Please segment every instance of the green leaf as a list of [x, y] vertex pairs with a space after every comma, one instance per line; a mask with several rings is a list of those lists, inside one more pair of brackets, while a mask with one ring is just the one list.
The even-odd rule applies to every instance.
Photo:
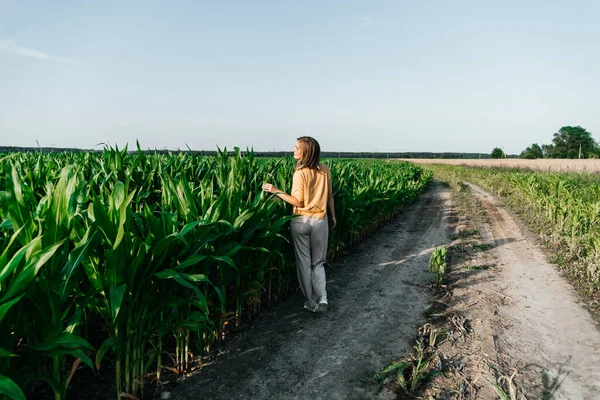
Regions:
[[183, 274], [171, 269], [167, 269], [159, 272], [154, 275], [161, 279], [172, 279], [181, 285], [188, 288], [193, 290], [197, 297], [202, 301], [204, 308], [206, 308], [206, 301], [205, 297], [196, 286], [192, 284], [188, 281], [187, 274]]
[[247, 209], [237, 217], [233, 225], [235, 230], [239, 230], [243, 224], [253, 216], [255, 212], [251, 209]]
[[8, 351], [4, 349], [0, 348], [0, 358], [18, 357], [16, 355], [11, 353]]
[[78, 306], [76, 306], [76, 308], [69, 319], [65, 328], [64, 331], [68, 333], [73, 334], [82, 321], [84, 316], [83, 314], [82, 305]]
[[73, 350], [68, 350], [64, 352], [76, 358], [82, 359], [80, 360], [85, 364], [90, 367], [90, 369], [94, 370], [94, 366], [92, 361], [89, 356], [86, 355], [82, 350], [83, 349], [71, 349]]
[[16, 383], [10, 379], [3, 375], [0, 375], [0, 394], [3, 394], [14, 400], [26, 400], [26, 399], [22, 391]]
[[0, 230], [9, 230], [13, 228], [12, 220], [6, 219], [1, 222], [3, 223], [0, 223]]
[[192, 255], [187, 259], [183, 262], [177, 265], [176, 269], [179, 270], [184, 269], [190, 266], [195, 265], [206, 259], [210, 259], [210, 260], [223, 262], [229, 265], [233, 268], [237, 270], [237, 268], [235, 264], [231, 258], [227, 256], [221, 256], [199, 255]]
[[117, 286], [111, 286], [109, 296], [110, 294], [110, 302], [112, 321], [113, 325], [115, 325], [121, 306], [124, 295], [126, 291], [126, 284], [124, 283]]
[[24, 295], [24, 294], [19, 295], [21, 296], [15, 297], [15, 298], [0, 305], [0, 321], [2, 321], [2, 320], [10, 308], [18, 302]]
[[[29, 245], [25, 246], [20, 249], [12, 256], [10, 261], [0, 270], [0, 284], [2, 284], [6, 279], [17, 267], [20, 263], [23, 258], [26, 254], [29, 248], [30, 247], [35, 245], [32, 241]], [[37, 242], [39, 242], [40, 238], [36, 238]]]
[[35, 349], [39, 351], [50, 351], [57, 348], [61, 347], [63, 348], [72, 349], [84, 347], [90, 349], [94, 348], [84, 339], [76, 335], [71, 334], [66, 332], [63, 332], [57, 337], [47, 341], [41, 343], [34, 346]]
[[196, 220], [198, 221], [194, 221], [185, 225], [183, 229], [181, 230], [180, 235], [184, 236], [185, 235], [189, 232], [193, 230], [196, 226], [200, 224], [204, 224], [206, 222], [203, 220]]
[[[25, 227], [21, 227], [12, 235], [2, 254], [1, 256], [0, 254], [0, 268], [4, 269], [4, 267], [8, 261], [8, 255], [13, 243], [16, 241], [20, 233], [24, 228]], [[0, 279], [0, 284], [1, 282], [1, 277]]]
[[64, 282], [61, 294], [61, 300], [64, 301], [69, 294], [67, 292], [69, 280], [77, 267], [86, 256], [90, 246], [93, 242], [98, 230], [92, 230], [91, 226], [87, 231], [85, 235], [72, 251], [69, 253], [67, 262], [61, 272], [64, 277]]
[[43, 250], [37, 257], [36, 261], [34, 265], [34, 275], [37, 275], [41, 267], [53, 256], [56, 251], [67, 239], [64, 239], [56, 243]]
[[89, 207], [92, 211], [91, 216], [96, 222], [99, 229], [103, 232], [104, 236], [107, 241], [112, 247], [116, 236], [116, 232], [114, 226], [107, 213], [107, 209], [99, 197], [94, 197], [93, 203], [93, 207]]
[[[31, 257], [28, 261], [18, 272], [12, 281], [8, 291], [5, 293], [4, 298], [9, 298], [24, 290], [34, 278], [37, 274], [42, 266], [51, 258], [64, 241], [64, 240], [47, 248]], [[36, 239], [22, 249], [29, 253], [33, 250], [33, 246], [38, 246], [40, 237], [37, 237]], [[6, 269], [9, 269], [10, 263], [9, 264]], [[2, 280], [0, 277], [0, 283]]]
[[96, 363], [95, 363], [97, 370], [100, 370], [100, 366], [103, 358], [106, 353], [109, 349], [113, 349], [114, 350], [117, 346], [118, 342], [118, 338], [113, 336], [105, 340], [104, 342], [96, 354]]
[[135, 191], [134, 189], [120, 205], [118, 210], [120, 219], [119, 220], [119, 226], [117, 234], [113, 247], [113, 250], [117, 248], [121, 242], [125, 234], [125, 226], [128, 214], [130, 210], [129, 205], [135, 195]]

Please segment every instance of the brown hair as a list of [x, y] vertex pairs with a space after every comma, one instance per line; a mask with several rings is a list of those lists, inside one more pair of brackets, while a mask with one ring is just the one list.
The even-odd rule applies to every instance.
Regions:
[[319, 169], [320, 157], [320, 146], [318, 142], [313, 138], [308, 136], [304, 136], [297, 139], [299, 147], [302, 152], [302, 157], [298, 161], [296, 165], [296, 170], [304, 168], [315, 169]]

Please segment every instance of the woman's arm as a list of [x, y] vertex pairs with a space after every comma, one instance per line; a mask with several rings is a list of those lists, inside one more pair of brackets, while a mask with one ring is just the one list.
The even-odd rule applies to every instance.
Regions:
[[281, 191], [275, 187], [271, 184], [267, 183], [263, 185], [263, 190], [269, 193], [275, 194], [276, 195], [283, 200], [292, 205], [296, 207], [302, 207], [304, 206], [303, 201], [301, 201], [292, 196]]
[[328, 219], [330, 220], [332, 230], [336, 225], [335, 208], [334, 204], [334, 200], [332, 192], [332, 187], [331, 172], [329, 168], [327, 169], [328, 181], [328, 191], [327, 189], [328, 195], [327, 201], [328, 215]]
[[334, 204], [334, 200], [332, 195], [330, 194], [328, 197], [327, 203], [328, 211], [328, 218], [331, 222], [331, 228], [334, 228], [336, 225], [336, 221]]

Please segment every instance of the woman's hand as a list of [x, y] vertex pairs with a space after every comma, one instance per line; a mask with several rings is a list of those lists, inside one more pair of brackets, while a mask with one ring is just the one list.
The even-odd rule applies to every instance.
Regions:
[[274, 194], [279, 198], [292, 205], [296, 207], [303, 207], [303, 202], [290, 195], [283, 192], [271, 184], [265, 183], [262, 187], [263, 191]]
[[273, 193], [281, 192], [281, 191], [271, 184], [267, 183], [264, 183], [262, 187], [265, 192], [271, 193], [275, 194]]
[[335, 228], [336, 224], [336, 219], [334, 215], [333, 217], [329, 218], [328, 218], [330, 226], [330, 230], [331, 229]]

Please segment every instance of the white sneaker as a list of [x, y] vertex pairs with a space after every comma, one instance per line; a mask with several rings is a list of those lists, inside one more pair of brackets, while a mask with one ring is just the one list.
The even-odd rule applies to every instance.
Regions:
[[317, 301], [318, 304], [317, 309], [319, 312], [323, 312], [327, 311], [328, 307], [328, 305], [327, 298], [324, 296]]
[[304, 304], [304, 309], [305, 309], [311, 312], [316, 313], [318, 310], [319, 312], [319, 305], [315, 304], [314, 308], [313, 306], [312, 308], [307, 300]]

